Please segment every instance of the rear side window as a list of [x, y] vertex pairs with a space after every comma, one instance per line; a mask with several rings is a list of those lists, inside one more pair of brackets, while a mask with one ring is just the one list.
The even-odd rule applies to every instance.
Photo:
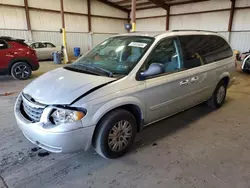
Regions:
[[146, 65], [145, 69], [148, 69], [151, 64], [155, 63], [162, 64], [164, 68], [164, 73], [172, 73], [180, 71], [183, 69], [180, 59], [178, 45], [178, 39], [176, 38], [167, 38], [158, 44], [154, 50], [152, 52], [149, 57], [146, 61]]
[[50, 48], [54, 48], [56, 46], [51, 43], [43, 43], [45, 47]]
[[179, 38], [182, 46], [184, 61], [184, 66], [188, 66], [185, 68], [188, 68], [202, 65], [207, 64], [227, 58], [232, 56], [233, 55], [231, 47], [228, 44], [224, 39], [218, 36], [208, 35], [192, 35], [190, 36], [180, 36]]
[[7, 43], [5, 41], [1, 40], [0, 41], [0, 50], [5, 49], [9, 48], [8, 47]]
[[44, 48], [45, 47], [44, 44], [40, 43], [33, 43], [31, 46], [31, 48], [36, 49], [40, 48]]

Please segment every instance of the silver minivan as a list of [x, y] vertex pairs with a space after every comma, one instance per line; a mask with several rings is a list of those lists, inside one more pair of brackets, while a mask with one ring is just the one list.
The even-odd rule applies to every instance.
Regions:
[[159, 34], [147, 34], [133, 33], [114, 36], [107, 39], [70, 65], [48, 72], [32, 82], [20, 93], [16, 102], [14, 111], [18, 126], [28, 140], [44, 149], [55, 153], [85, 151], [92, 145], [99, 154], [107, 158], [117, 158], [126, 153], [134, 141], [136, 134], [148, 125], [207, 101], [212, 108], [220, 108], [225, 100], [227, 89], [234, 79], [232, 75], [234, 68], [234, 58], [231, 48], [224, 38], [214, 32], [198, 31], [172, 31]]

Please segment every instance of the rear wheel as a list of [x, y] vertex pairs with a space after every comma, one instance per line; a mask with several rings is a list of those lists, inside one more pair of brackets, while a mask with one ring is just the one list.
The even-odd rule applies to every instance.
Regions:
[[244, 74], [245, 73], [248, 73], [249, 75], [250, 71], [247, 69], [243, 69]]
[[213, 108], [215, 109], [220, 108], [223, 104], [225, 100], [227, 91], [227, 85], [225, 81], [226, 80], [221, 80], [218, 84], [212, 96], [208, 101], [208, 105]]
[[32, 71], [30, 66], [25, 62], [18, 62], [14, 64], [11, 68], [11, 73], [12, 77], [14, 77], [16, 79], [21, 80], [25, 80], [29, 78], [30, 78]]
[[93, 138], [93, 145], [97, 153], [106, 158], [117, 158], [123, 155], [128, 151], [132, 144], [135, 138], [137, 131], [136, 121], [134, 116], [129, 112], [125, 110], [121, 109], [117, 109], [117, 110], [112, 111], [106, 115], [105, 116], [101, 121], [98, 126]]

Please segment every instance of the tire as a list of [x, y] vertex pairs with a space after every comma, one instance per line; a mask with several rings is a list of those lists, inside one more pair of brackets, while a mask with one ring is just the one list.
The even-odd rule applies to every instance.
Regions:
[[[122, 109], [119, 109], [112, 111], [105, 115], [103, 119], [98, 124], [93, 139], [93, 145], [97, 153], [105, 158], [112, 159], [120, 157], [124, 155], [129, 149], [133, 143], [137, 132], [136, 120], [134, 116], [129, 112], [126, 110]], [[123, 138], [127, 135], [127, 139]], [[120, 127], [123, 132], [121, 131], [120, 133]]]
[[250, 72], [248, 69], [243, 69], [242, 71], [245, 73], [249, 74]]
[[14, 64], [11, 68], [11, 73], [12, 77], [18, 80], [28, 80], [26, 79], [30, 78], [32, 71], [30, 66], [25, 62], [18, 62]]
[[218, 84], [212, 96], [208, 101], [207, 103], [209, 107], [214, 108], [212, 109], [217, 109], [221, 107], [224, 103], [226, 97], [227, 91], [227, 85], [225, 81], [226, 80], [221, 80]]

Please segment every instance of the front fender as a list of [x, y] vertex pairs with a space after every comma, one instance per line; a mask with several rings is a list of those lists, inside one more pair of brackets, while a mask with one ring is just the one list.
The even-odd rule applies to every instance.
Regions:
[[139, 99], [133, 96], [123, 96], [125, 97], [120, 97], [116, 99], [114, 99], [106, 103], [99, 108], [93, 116], [92, 121], [95, 123], [93, 124], [97, 124], [102, 117], [109, 112], [114, 109], [120, 107], [124, 105], [134, 105], [138, 107], [140, 109], [142, 117], [141, 118], [143, 119], [145, 115], [145, 104]]

